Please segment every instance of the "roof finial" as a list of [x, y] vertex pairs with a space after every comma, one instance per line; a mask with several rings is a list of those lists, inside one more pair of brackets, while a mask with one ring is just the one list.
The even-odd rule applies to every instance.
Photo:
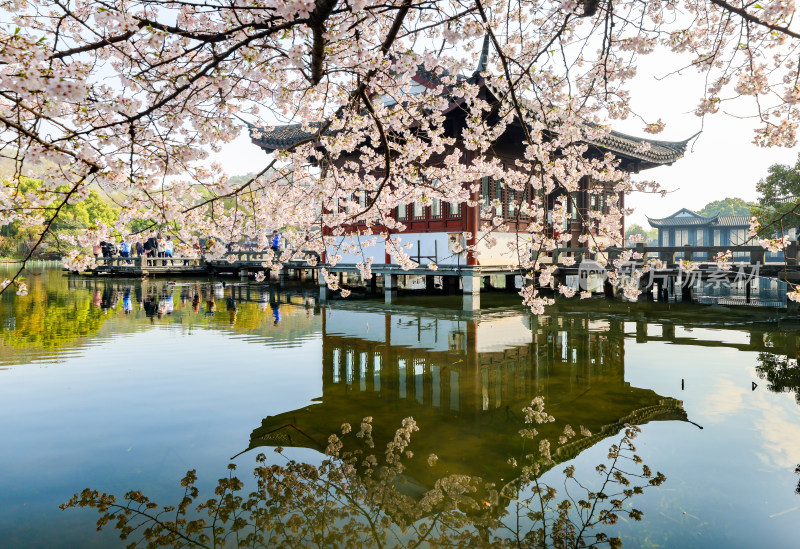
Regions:
[[233, 115], [233, 116], [241, 121], [251, 129], [254, 129], [256, 126], [236, 114]]
[[477, 67], [473, 75], [486, 71], [488, 63], [489, 43], [489, 34], [487, 33], [484, 37], [480, 56]]

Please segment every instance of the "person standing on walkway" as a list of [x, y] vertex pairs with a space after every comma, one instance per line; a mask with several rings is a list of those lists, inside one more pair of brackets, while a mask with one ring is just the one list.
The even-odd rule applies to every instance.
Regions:
[[164, 257], [170, 258], [170, 263], [174, 266], [174, 260], [172, 260], [174, 251], [174, 244], [172, 241], [170, 236], [167, 236], [164, 242]]
[[281, 234], [275, 229], [273, 232], [271, 248], [275, 255], [277, 260], [280, 253]]
[[[165, 256], [165, 244], [164, 246], [165, 241], [163, 235], [159, 232], [156, 238], [156, 253], [157, 257], [162, 258]], [[164, 266], [166, 265], [166, 261], [162, 261], [160, 265]]]
[[157, 241], [154, 235], [151, 235], [144, 244], [143, 249], [146, 255], [151, 257], [155, 256], [157, 244]]
[[[130, 243], [123, 239], [120, 245], [120, 253], [121, 257], [128, 258], [130, 257], [130, 249], [131, 251]], [[133, 263], [129, 260], [126, 260], [128, 264]]]

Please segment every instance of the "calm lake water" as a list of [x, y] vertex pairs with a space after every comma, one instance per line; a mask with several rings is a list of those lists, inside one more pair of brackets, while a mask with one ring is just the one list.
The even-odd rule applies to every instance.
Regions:
[[[140, 490], [162, 505], [181, 501], [180, 480], [187, 470], [196, 468], [201, 492], [211, 492], [233, 458], [244, 478], [255, 465], [255, 455], [281, 445], [291, 457], [317, 464], [327, 437], [347, 421], [356, 426], [364, 416], [373, 416], [376, 447], [384, 446], [404, 417], [414, 416], [421, 430], [411, 439], [414, 452], [403, 479], [410, 490], [425, 491], [444, 473], [470, 474], [501, 485], [515, 474], [507, 459], [520, 453], [521, 409], [542, 394], [559, 430], [566, 424], [586, 426], [594, 435], [555, 458], [559, 463], [546, 474], [556, 487], [567, 463], [591, 477], [625, 422], [641, 426], [637, 452], [652, 469], [666, 474], [667, 482], [633, 499], [644, 514], [643, 522], [623, 521], [603, 531], [621, 535], [626, 547], [797, 547], [800, 513], [800, 370], [797, 359], [799, 322], [778, 311], [667, 303], [626, 304], [598, 299], [560, 303], [538, 319], [522, 310], [515, 295], [484, 293], [480, 313], [463, 313], [459, 297], [402, 297], [390, 306], [379, 300], [338, 300], [319, 306], [314, 288], [285, 290], [234, 281], [103, 280], [63, 276], [59, 270], [42, 270], [28, 276], [30, 295], [21, 299], [10, 292], [0, 297], [0, 544], [4, 547], [125, 546], [112, 529], [95, 532], [96, 511], [62, 510], [57, 507], [86, 486], [120, 496], [129, 490]], [[435, 468], [423, 462], [431, 452], [440, 458]]]

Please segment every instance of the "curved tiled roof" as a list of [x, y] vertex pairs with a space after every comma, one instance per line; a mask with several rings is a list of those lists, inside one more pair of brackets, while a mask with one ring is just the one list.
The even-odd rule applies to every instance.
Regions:
[[[689, 142], [694, 136], [679, 142], [653, 140], [629, 135], [611, 130], [611, 132], [597, 139], [586, 139], [588, 143], [616, 153], [657, 164], [670, 164], [681, 158], [684, 154]], [[651, 146], [645, 150], [640, 150], [641, 144], [646, 142]]]
[[[630, 135], [613, 130], [596, 138], [588, 136], [590, 127], [587, 123], [587, 136], [584, 142], [615, 154], [647, 163], [653, 166], [673, 163], [684, 155], [689, 141], [697, 135], [678, 142], [654, 140]], [[285, 150], [316, 134], [311, 131], [303, 130], [301, 124], [293, 124], [277, 126], [270, 130], [263, 130], [245, 121], [248, 126], [252, 141], [263, 148], [271, 150]], [[527, 100], [521, 98], [519, 102], [524, 111], [525, 122], [530, 123], [536, 117], [537, 107]], [[484, 81], [484, 86], [497, 98], [501, 98], [503, 94], [488, 81]], [[333, 135], [333, 131], [326, 131], [324, 135]], [[319, 128], [320, 123], [310, 125]], [[647, 143], [650, 147], [642, 147], [643, 143]]]
[[712, 225], [723, 226], [750, 226], [750, 216], [744, 216], [718, 216], [716, 222]]
[[716, 220], [716, 216], [712, 217], [670, 217], [659, 219], [652, 219], [648, 217], [648, 221], [652, 227], [669, 227], [700, 226], [704, 226], [712, 223]]
[[749, 227], [750, 223], [750, 216], [716, 216], [702, 217], [670, 217], [658, 219], [652, 219], [648, 217], [648, 221], [652, 227], [678, 227], [701, 226], [726, 227]]
[[[264, 130], [248, 123], [249, 133], [252, 141], [263, 148], [275, 150], [282, 150], [287, 149], [297, 144], [302, 141], [312, 137], [319, 132], [310, 131], [302, 129], [302, 124], [293, 124], [277, 126], [270, 130]], [[315, 123], [310, 126], [320, 128], [320, 123]], [[329, 130], [323, 134], [330, 135], [334, 133]]]
[[[699, 132], [685, 140], [676, 142], [670, 141], [654, 140], [635, 136], [612, 130], [598, 138], [586, 137], [584, 142], [620, 155], [647, 162], [654, 165], [671, 164], [683, 156], [690, 140], [697, 136]], [[538, 109], [534, 104], [523, 98], [519, 98], [518, 102], [527, 112], [533, 119]], [[502, 96], [497, 87], [486, 81], [485, 85], [497, 99]], [[650, 145], [646, 148], [642, 147], [643, 142]], [[591, 126], [587, 123], [587, 134]], [[530, 118], [526, 122], [531, 123]]]

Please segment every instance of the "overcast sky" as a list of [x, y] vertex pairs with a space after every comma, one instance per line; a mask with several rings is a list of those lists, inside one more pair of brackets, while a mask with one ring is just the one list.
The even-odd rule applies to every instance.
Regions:
[[[702, 81], [694, 71], [685, 71], [660, 81], [654, 77], [672, 59], [660, 55], [639, 66], [639, 74], [632, 87], [633, 108], [650, 123], [660, 118], [667, 125], [664, 131], [654, 139], [681, 141], [702, 130], [701, 134], [693, 141], [683, 158], [674, 164], [642, 172], [636, 178], [656, 180], [669, 192], [668, 196], [635, 194], [627, 198], [626, 205], [636, 210], [626, 221], [626, 227], [635, 222], [650, 229], [646, 216], [656, 218], [668, 216], [681, 208], [700, 209], [711, 201], [737, 196], [749, 201], [757, 199], [756, 182], [766, 175], [768, 166], [776, 163], [793, 164], [800, 149], [773, 148], [765, 149], [752, 145], [754, 121], [735, 117], [753, 109], [750, 103], [724, 105], [718, 114], [707, 116], [704, 121], [693, 114], [704, 86]], [[229, 174], [238, 175], [260, 171], [267, 162], [267, 154], [251, 143], [244, 131], [237, 140], [224, 147], [221, 153], [215, 156]], [[632, 117], [627, 120], [613, 122], [612, 127], [619, 131], [645, 137], [643, 121]]]

